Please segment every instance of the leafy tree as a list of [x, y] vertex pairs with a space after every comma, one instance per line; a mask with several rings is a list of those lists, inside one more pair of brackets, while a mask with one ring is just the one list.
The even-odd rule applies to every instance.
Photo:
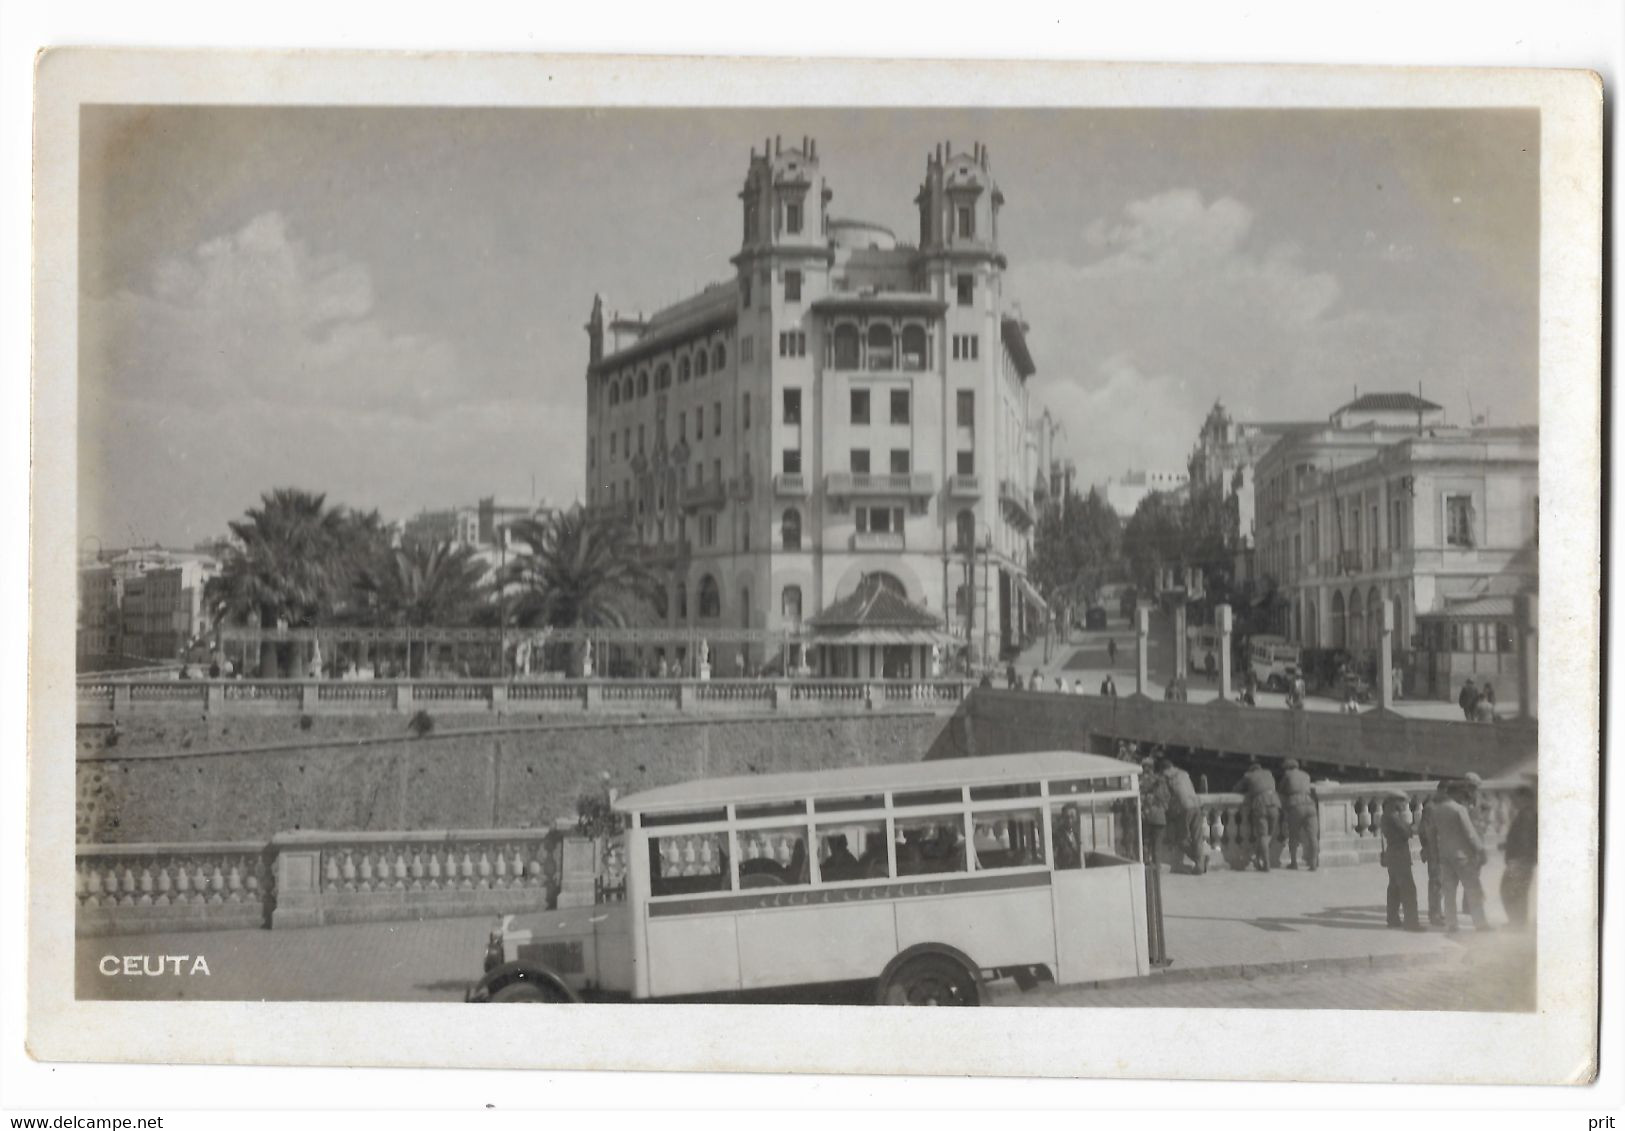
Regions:
[[1030, 576], [1042, 594], [1053, 604], [1069, 615], [1071, 609], [1093, 603], [1102, 585], [1117, 571], [1122, 539], [1121, 519], [1093, 488], [1085, 497], [1069, 491], [1056, 507], [1048, 508], [1041, 516], [1035, 531]]
[[[282, 623], [290, 627], [310, 627], [331, 611], [344, 579], [344, 518], [341, 511], [327, 507], [325, 494], [279, 487], [262, 495], [260, 504], [229, 525], [239, 544], [227, 554], [220, 573], [206, 584], [205, 597], [215, 624], [227, 619], [271, 629]], [[274, 676], [277, 663], [275, 643], [262, 640], [259, 659], [260, 676]]]
[[[367, 599], [373, 623], [395, 627], [462, 626], [473, 622], [487, 600], [488, 592], [484, 579], [485, 567], [471, 547], [455, 545], [448, 541], [434, 542], [410, 539], [362, 569], [355, 582], [355, 591]], [[410, 674], [422, 674], [428, 652], [424, 643], [424, 663], [414, 655], [407, 656]]]
[[[509, 561], [500, 581], [504, 592], [511, 592], [511, 621], [518, 626], [568, 628], [625, 626], [642, 602], [654, 602], [659, 585], [656, 577], [637, 552], [630, 526], [620, 517], [596, 515], [578, 506], [542, 517], [522, 520], [512, 525], [513, 536], [526, 548]], [[579, 648], [571, 657], [572, 670], [580, 671]]]
[[1124, 528], [1122, 543], [1123, 554], [1134, 583], [1144, 594], [1158, 589], [1157, 578], [1159, 568], [1181, 562], [1185, 543], [1185, 509], [1169, 493], [1155, 492], [1144, 497]]

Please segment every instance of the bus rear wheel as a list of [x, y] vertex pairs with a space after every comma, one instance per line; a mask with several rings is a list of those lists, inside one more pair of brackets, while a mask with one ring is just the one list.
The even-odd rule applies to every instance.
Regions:
[[880, 1004], [910, 1006], [979, 1006], [979, 990], [976, 978], [959, 962], [942, 955], [925, 955], [906, 962], [880, 988], [879, 998]]

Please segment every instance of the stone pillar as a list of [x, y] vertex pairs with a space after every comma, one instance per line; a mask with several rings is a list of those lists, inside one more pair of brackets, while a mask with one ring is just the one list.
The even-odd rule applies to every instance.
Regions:
[[1187, 612], [1185, 602], [1181, 599], [1174, 606], [1174, 628], [1175, 642], [1174, 646], [1175, 666], [1174, 670], [1176, 678], [1187, 678], [1189, 669], [1189, 659], [1187, 655], [1186, 622]]
[[1136, 637], [1136, 695], [1148, 695], [1148, 659], [1149, 607], [1143, 604], [1136, 606], [1135, 615]]
[[488, 703], [491, 710], [495, 713], [505, 713], [507, 709], [509, 688], [505, 682], [497, 682], [490, 685]]
[[1515, 597], [1515, 629], [1519, 651], [1518, 670], [1519, 707], [1518, 718], [1528, 720], [1538, 719], [1538, 594], [1524, 593]]
[[1395, 611], [1392, 599], [1385, 596], [1380, 603], [1378, 654], [1377, 706], [1379, 710], [1392, 710], [1393, 686], [1393, 637], [1395, 629]]
[[302, 714], [310, 714], [316, 710], [319, 696], [318, 684], [306, 680], [301, 686], [300, 693], [300, 705]]
[[323, 923], [320, 887], [320, 851], [314, 848], [284, 849], [278, 849], [274, 869], [276, 878], [275, 899], [271, 925], [273, 929], [318, 926]]
[[115, 716], [129, 713], [131, 702], [131, 689], [129, 684], [124, 682], [114, 682], [112, 689], [112, 711]]
[[397, 681], [394, 685], [394, 707], [397, 712], [411, 712], [413, 705], [412, 683], [404, 681]]
[[1219, 655], [1220, 701], [1229, 702], [1232, 696], [1232, 680], [1231, 643], [1233, 627], [1232, 607], [1227, 604], [1221, 604], [1216, 607], [1216, 623], [1220, 640]]
[[224, 709], [224, 684], [217, 681], [211, 681], [206, 685], [205, 696], [205, 713], [211, 715], [220, 714]]

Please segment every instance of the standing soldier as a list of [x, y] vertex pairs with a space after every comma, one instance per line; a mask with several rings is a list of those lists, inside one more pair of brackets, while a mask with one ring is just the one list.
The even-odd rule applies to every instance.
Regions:
[[1381, 827], [1383, 839], [1382, 861], [1388, 872], [1386, 908], [1388, 928], [1412, 931], [1424, 931], [1418, 920], [1418, 905], [1409, 841], [1412, 835], [1408, 796], [1397, 791], [1385, 799]]
[[1107, 647], [1109, 662], [1110, 665], [1115, 666], [1117, 658], [1117, 646], [1115, 638], [1109, 638]]
[[1502, 903], [1512, 927], [1521, 928], [1528, 924], [1529, 894], [1536, 874], [1538, 833], [1536, 793], [1533, 785], [1521, 785], [1512, 796], [1516, 807], [1503, 847], [1505, 866], [1500, 888]]
[[1259, 871], [1269, 872], [1271, 850], [1280, 809], [1280, 801], [1273, 778], [1254, 758], [1234, 791], [1243, 795], [1243, 809], [1253, 833], [1252, 860]]
[[1436, 807], [1435, 820], [1436, 847], [1440, 860], [1446, 930], [1454, 934], [1458, 929], [1457, 886], [1461, 886], [1465, 908], [1479, 930], [1491, 929], [1485, 911], [1480, 872], [1486, 857], [1484, 843], [1475, 826], [1468, 808], [1471, 800], [1471, 786], [1464, 782], [1456, 782]]
[[[1188, 773], [1173, 765], [1166, 756], [1159, 754], [1155, 761], [1156, 771], [1166, 780], [1170, 798], [1169, 818], [1174, 827], [1181, 852], [1192, 860], [1193, 874], [1203, 874], [1207, 871], [1206, 840], [1206, 827], [1199, 798]], [[1176, 856], [1175, 865], [1180, 861]]]
[[1465, 682], [1458, 696], [1458, 705], [1461, 709], [1466, 721], [1474, 721], [1475, 712], [1480, 696], [1474, 681], [1469, 677]]
[[1142, 760], [1142, 772], [1140, 780], [1141, 812], [1145, 862], [1149, 868], [1156, 868], [1159, 862], [1159, 846], [1167, 823], [1170, 797], [1169, 787], [1165, 779], [1155, 771], [1154, 759], [1148, 757]]
[[1439, 805], [1444, 801], [1447, 790], [1446, 783], [1441, 781], [1433, 794], [1424, 799], [1422, 811], [1418, 821], [1418, 836], [1422, 859], [1426, 865], [1428, 881], [1428, 923], [1433, 926], [1445, 926], [1445, 921], [1443, 909], [1443, 886], [1438, 845], [1436, 820]]
[[1303, 846], [1304, 863], [1310, 871], [1318, 870], [1318, 798], [1307, 772], [1303, 771], [1295, 759], [1286, 759], [1279, 791], [1284, 807], [1289, 849], [1289, 869], [1297, 870], [1299, 845]]

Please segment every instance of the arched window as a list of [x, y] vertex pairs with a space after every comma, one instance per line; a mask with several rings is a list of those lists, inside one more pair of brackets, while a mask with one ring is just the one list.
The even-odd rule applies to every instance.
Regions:
[[802, 617], [802, 592], [800, 586], [790, 585], [783, 590], [781, 601], [781, 615], [786, 625], [799, 628]]
[[833, 367], [838, 370], [856, 370], [859, 365], [859, 334], [855, 325], [844, 323], [835, 328], [833, 339]]
[[972, 552], [975, 546], [976, 526], [974, 512], [969, 509], [961, 509], [956, 516], [956, 548], [962, 552]]
[[1335, 648], [1347, 647], [1345, 609], [1344, 598], [1340, 592], [1334, 591], [1331, 607], [1331, 646]]
[[669, 365], [665, 363], [661, 363], [657, 368], [655, 372], [655, 386], [657, 390], [663, 390], [669, 388], [671, 384], [671, 370]]
[[676, 613], [678, 621], [686, 621], [688, 617], [688, 603], [686, 581], [679, 580], [676, 584], [675, 590], [676, 604]]
[[669, 599], [665, 587], [658, 587], [652, 590], [652, 602], [656, 616], [662, 620], [666, 619], [669, 611]]
[[1369, 592], [1367, 600], [1367, 619], [1368, 623], [1366, 637], [1370, 648], [1379, 648], [1381, 644], [1382, 622], [1382, 598], [1379, 590], [1374, 586]]
[[1346, 647], [1357, 650], [1365, 647], [1365, 620], [1362, 596], [1359, 590], [1355, 589], [1351, 593], [1347, 608], [1347, 627], [1346, 631], [1347, 643]]
[[801, 527], [801, 517], [798, 510], [790, 508], [783, 513], [781, 524], [782, 541], [784, 550], [797, 551], [801, 549], [802, 536]]
[[927, 336], [924, 327], [910, 324], [903, 329], [901, 337], [901, 368], [908, 371], [924, 371], [927, 367]]
[[622, 383], [622, 391], [621, 398], [623, 402], [630, 403], [634, 398], [635, 390], [634, 377], [630, 374], [626, 374]]
[[696, 377], [702, 377], [706, 375], [708, 371], [709, 359], [709, 354], [706, 348], [702, 346], [695, 354], [695, 373]]
[[725, 346], [721, 343], [717, 343], [712, 352], [712, 370], [719, 373], [723, 371], [726, 366], [727, 354]]
[[680, 384], [689, 381], [691, 376], [691, 365], [689, 357], [686, 355], [679, 359], [677, 369], [677, 377]]
[[706, 574], [700, 580], [698, 592], [698, 615], [703, 618], [715, 618], [720, 616], [720, 593], [718, 585], [713, 576]]
[[955, 594], [955, 613], [957, 618], [962, 621], [968, 617], [970, 605], [970, 589], [968, 585], [962, 583], [957, 586]]
[[891, 370], [894, 366], [894, 338], [890, 326], [884, 323], [876, 323], [870, 326], [868, 333], [868, 359], [867, 368], [871, 370]]
[[650, 385], [649, 378], [649, 374], [647, 370], [642, 370], [638, 376], [638, 395], [640, 398], [646, 396], [649, 392]]
[[1306, 611], [1307, 624], [1302, 637], [1303, 643], [1308, 647], [1319, 647], [1318, 604], [1312, 599], [1307, 602]]

